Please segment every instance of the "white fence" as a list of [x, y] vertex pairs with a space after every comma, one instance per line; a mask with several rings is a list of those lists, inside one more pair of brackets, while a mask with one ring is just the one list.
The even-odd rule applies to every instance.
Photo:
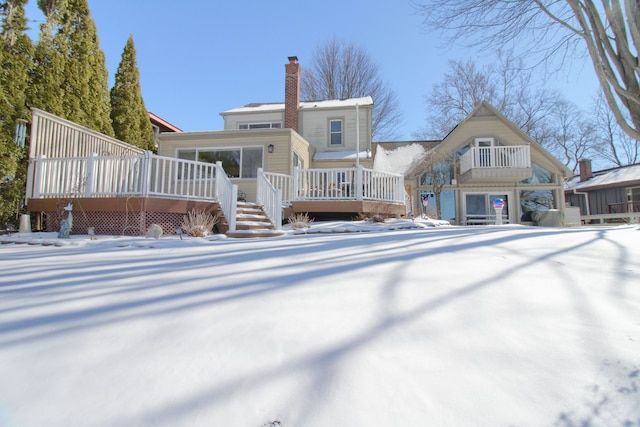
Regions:
[[493, 146], [491, 147], [473, 147], [461, 156], [460, 162], [461, 168], [461, 173], [464, 173], [471, 169], [478, 168], [527, 168], [531, 167], [530, 151], [529, 146]]

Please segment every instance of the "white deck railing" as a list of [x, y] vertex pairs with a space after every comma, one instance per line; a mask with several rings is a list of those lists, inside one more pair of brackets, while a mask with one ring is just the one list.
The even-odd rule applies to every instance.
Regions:
[[282, 203], [287, 204], [292, 200], [293, 196], [293, 183], [292, 176], [284, 174], [274, 173], [262, 171], [264, 178], [270, 182], [272, 186], [281, 191], [282, 197]]
[[362, 198], [368, 200], [383, 201], [397, 203], [405, 203], [405, 198], [404, 179], [403, 175], [382, 172], [366, 169], [362, 169]]
[[461, 174], [475, 168], [531, 168], [530, 150], [528, 146], [494, 146], [492, 147], [472, 147], [460, 157]]
[[150, 196], [173, 197], [208, 200], [217, 200], [215, 189], [215, 176], [220, 174], [216, 171], [217, 165], [199, 162], [158, 156], [146, 151], [144, 154], [125, 156], [101, 156], [93, 154], [86, 157], [66, 158], [45, 158], [41, 156], [32, 160], [36, 176], [30, 198], [84, 197], [88, 198], [134, 196], [145, 197]]
[[285, 204], [295, 201], [320, 201], [363, 200], [384, 201], [396, 203], [404, 203], [404, 179], [402, 175], [382, 172], [359, 167], [355, 168], [303, 169], [295, 168], [293, 177], [288, 181], [273, 174], [266, 174], [273, 185], [277, 188], [283, 190], [283, 200]]
[[[260, 167], [257, 176], [257, 187], [256, 200], [258, 204], [262, 206], [263, 210], [277, 231], [282, 228], [282, 190], [275, 187]], [[286, 181], [286, 180], [280, 181], [283, 185]], [[272, 178], [279, 178], [277, 177], [272, 174]]]
[[143, 154], [144, 150], [118, 140], [36, 108], [32, 108], [32, 125], [29, 145], [30, 149], [29, 158], [35, 158], [42, 156], [48, 158], [70, 158], [87, 157], [94, 153], [105, 156], [139, 155]]

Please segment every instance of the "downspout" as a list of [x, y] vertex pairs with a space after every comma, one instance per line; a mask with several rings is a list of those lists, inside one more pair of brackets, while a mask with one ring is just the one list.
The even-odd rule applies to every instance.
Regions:
[[359, 160], [360, 140], [359, 129], [360, 125], [359, 116], [359, 105], [357, 102], [355, 106], [356, 108], [356, 168], [359, 168]]
[[575, 189], [573, 189], [573, 194], [578, 195], [583, 195], [585, 199], [586, 213], [587, 216], [590, 216], [590, 209], [589, 205], [588, 192], [580, 192]]

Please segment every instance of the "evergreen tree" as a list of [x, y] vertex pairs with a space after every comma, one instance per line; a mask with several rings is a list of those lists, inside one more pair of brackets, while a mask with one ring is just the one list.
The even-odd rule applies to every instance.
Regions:
[[64, 83], [65, 65], [65, 52], [69, 51], [68, 44], [63, 39], [54, 37], [59, 28], [59, 15], [56, 7], [67, 0], [38, 0], [38, 6], [45, 16], [46, 22], [40, 26], [40, 34], [34, 50], [33, 67], [31, 74], [31, 83], [28, 93], [28, 100], [30, 105], [65, 118], [67, 115], [62, 102], [65, 97]]
[[35, 59], [33, 105], [77, 123], [108, 135], [113, 135], [113, 129], [111, 125], [108, 80], [104, 54], [99, 45], [96, 27], [90, 16], [87, 0], [39, 0], [38, 4], [46, 17], [46, 23], [42, 26]]
[[155, 150], [154, 134], [142, 96], [133, 37], [130, 35], [123, 52], [122, 58], [115, 76], [115, 83], [111, 91], [111, 118], [116, 138], [123, 141], [147, 150]]
[[1, 198], [0, 209], [0, 221], [3, 225], [8, 222], [16, 223], [24, 195], [24, 178], [26, 170], [25, 157], [25, 150], [14, 143], [17, 119], [29, 119], [30, 113], [26, 103], [26, 92], [28, 85], [28, 73], [31, 63], [33, 48], [30, 38], [26, 35], [27, 23], [25, 16], [24, 7], [26, 0], [0, 0], [0, 15], [1, 19], [0, 40], [0, 194]]

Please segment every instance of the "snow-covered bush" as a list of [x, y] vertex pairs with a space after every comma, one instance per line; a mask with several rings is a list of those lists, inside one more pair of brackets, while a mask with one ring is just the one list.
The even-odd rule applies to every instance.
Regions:
[[385, 222], [385, 216], [379, 213], [371, 215], [368, 219], [369, 221], [375, 223], [381, 223]]
[[310, 228], [311, 223], [313, 223], [313, 219], [309, 219], [308, 213], [298, 213], [289, 216], [288, 221], [292, 229], [306, 229]]
[[183, 217], [183, 221], [180, 228], [188, 235], [194, 237], [205, 237], [213, 233], [213, 228], [219, 220], [219, 216], [207, 213], [203, 210], [198, 210], [194, 209]]
[[148, 229], [146, 233], [146, 238], [151, 238], [158, 239], [162, 236], [163, 232], [162, 228], [160, 225], [156, 224], [152, 224]]

